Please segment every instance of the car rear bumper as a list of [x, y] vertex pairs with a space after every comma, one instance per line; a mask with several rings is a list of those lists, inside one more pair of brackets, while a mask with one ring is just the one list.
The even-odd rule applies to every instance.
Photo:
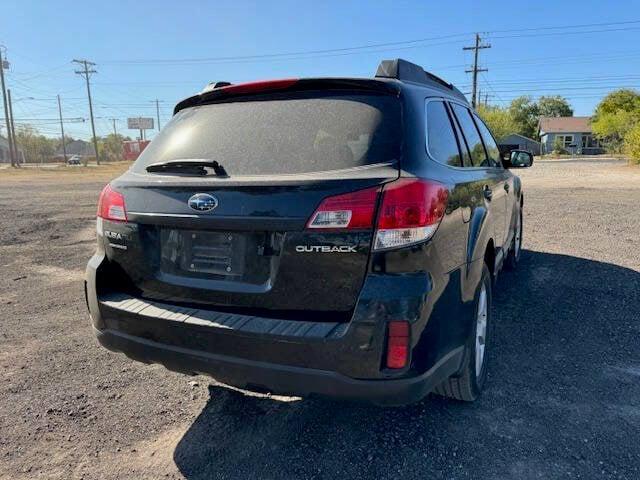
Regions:
[[171, 370], [189, 374], [202, 374], [209, 375], [222, 382], [239, 388], [300, 396], [316, 395], [366, 401], [384, 405], [402, 405], [417, 402], [432, 390], [448, 376], [450, 372], [457, 369], [462, 359], [462, 348], [454, 350], [447, 355], [430, 370], [418, 376], [398, 379], [372, 380], [354, 379], [336, 372], [269, 363], [227, 356], [169, 345], [111, 330], [98, 330], [94, 328], [94, 332], [100, 344], [111, 351], [122, 352], [132, 359], [146, 363], [159, 363]]
[[[433, 334], [423, 326], [426, 320], [420, 316], [424, 305], [425, 292], [431, 288], [430, 278], [424, 274], [389, 277], [382, 275], [367, 277], [351, 322], [315, 322], [267, 318], [194, 308], [143, 299], [130, 294], [113, 292], [114, 279], [110, 278], [103, 255], [97, 253], [89, 262], [86, 273], [85, 294], [95, 335], [102, 346], [146, 363], [159, 363], [174, 371], [209, 375], [224, 383], [242, 388], [301, 396], [318, 395], [370, 401], [379, 404], [396, 405], [412, 403], [421, 399], [442, 381], [459, 370], [463, 355], [462, 341], [446, 345], [446, 350], [440, 347], [439, 327], [434, 323]], [[386, 347], [386, 326], [388, 321], [399, 318], [414, 319], [412, 338], [421, 339], [415, 344], [409, 368], [401, 371], [385, 371], [382, 364]]]

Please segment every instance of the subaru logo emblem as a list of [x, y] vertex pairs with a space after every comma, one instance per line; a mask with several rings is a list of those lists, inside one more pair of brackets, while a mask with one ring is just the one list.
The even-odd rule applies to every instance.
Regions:
[[189, 198], [188, 203], [190, 208], [197, 211], [202, 212], [210, 211], [214, 209], [218, 206], [218, 202], [217, 198], [211, 195], [204, 193], [198, 193]]

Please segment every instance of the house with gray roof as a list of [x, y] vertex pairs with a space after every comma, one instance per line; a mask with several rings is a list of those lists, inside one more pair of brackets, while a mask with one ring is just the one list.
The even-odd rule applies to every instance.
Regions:
[[516, 133], [513, 133], [500, 139], [498, 143], [507, 150], [525, 150], [530, 152], [534, 155], [540, 155], [541, 151], [541, 143], [535, 140]]
[[556, 139], [559, 139], [565, 151], [571, 154], [583, 155], [590, 154], [599, 154], [604, 153], [601, 143], [593, 134], [591, 126], [591, 117], [541, 117], [538, 126], [538, 130], [541, 141], [543, 154], [553, 152]]

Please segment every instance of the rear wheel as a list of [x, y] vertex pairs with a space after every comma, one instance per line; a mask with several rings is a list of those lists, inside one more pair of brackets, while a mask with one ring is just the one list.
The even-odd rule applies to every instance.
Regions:
[[491, 352], [487, 348], [491, 346], [491, 307], [492, 303], [491, 276], [486, 263], [483, 268], [481, 281], [476, 294], [472, 332], [468, 339], [465, 349], [462, 372], [447, 379], [435, 389], [435, 393], [453, 399], [465, 401], [473, 401], [477, 399], [485, 384], [487, 373], [487, 354]]
[[522, 211], [523, 210], [519, 209], [516, 219], [516, 224], [514, 233], [514, 237], [512, 243], [509, 253], [505, 262], [505, 266], [510, 270], [514, 270], [516, 267], [520, 259], [523, 233]]

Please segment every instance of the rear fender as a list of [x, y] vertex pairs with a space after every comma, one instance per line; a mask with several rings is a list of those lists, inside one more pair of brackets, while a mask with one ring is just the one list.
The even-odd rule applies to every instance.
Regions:
[[466, 273], [462, 278], [462, 298], [463, 302], [469, 302], [473, 301], [478, 286], [482, 275], [482, 269], [486, 251], [492, 241], [492, 230], [488, 212], [485, 207], [474, 208], [469, 225], [466, 264]]
[[512, 238], [518, 216], [522, 207], [523, 201], [522, 191], [522, 187], [520, 178], [516, 176], [514, 179], [514, 195], [516, 199], [515, 203], [510, 220], [509, 229], [509, 245]]

